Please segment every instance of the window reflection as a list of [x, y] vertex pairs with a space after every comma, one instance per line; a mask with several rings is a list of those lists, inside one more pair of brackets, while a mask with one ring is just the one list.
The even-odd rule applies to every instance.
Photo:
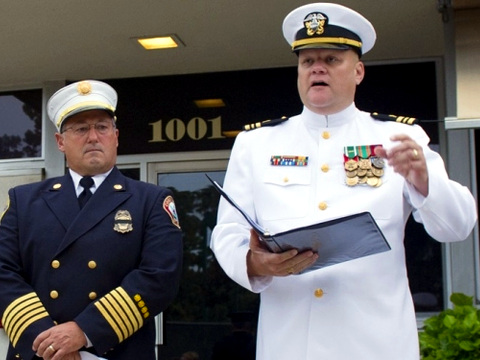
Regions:
[[[174, 303], [166, 311], [163, 318], [167, 321], [210, 322], [228, 322], [230, 313], [240, 311], [256, 311], [258, 304], [258, 296], [242, 288], [227, 277], [217, 262], [209, 247], [210, 235], [216, 223], [216, 217], [219, 198], [219, 194], [210, 183], [203, 172], [191, 172], [189, 173], [181, 173], [159, 174], [158, 179], [158, 184], [169, 188], [173, 191], [177, 210], [184, 235], [184, 265], [180, 291]], [[222, 184], [224, 179], [225, 171], [213, 171], [208, 173], [214, 180]]]
[[32, 158], [41, 156], [41, 136], [42, 92], [39, 88], [35, 90], [28, 90], [0, 93], [0, 159]]
[[[259, 296], [243, 288], [227, 277], [216, 260], [209, 247], [210, 235], [216, 223], [217, 209], [220, 195], [202, 172], [158, 174], [157, 183], [173, 190], [178, 215], [184, 236], [184, 258], [182, 278], [178, 295], [174, 301], [163, 314], [164, 324], [164, 343], [168, 346], [158, 346], [158, 354], [160, 359], [170, 359], [186, 351], [193, 350], [200, 354], [202, 359], [209, 359], [215, 343], [231, 330], [230, 323], [232, 314], [245, 311], [251, 312], [255, 316], [258, 310]], [[225, 171], [211, 171], [207, 174], [218, 183], [223, 184]]]

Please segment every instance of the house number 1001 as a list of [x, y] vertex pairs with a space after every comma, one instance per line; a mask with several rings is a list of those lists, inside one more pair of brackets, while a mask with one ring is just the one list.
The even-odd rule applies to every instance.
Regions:
[[222, 135], [221, 122], [221, 116], [215, 118], [206, 120], [199, 117], [194, 117], [185, 124], [181, 119], [173, 118], [164, 124], [162, 119], [148, 124], [152, 126], [152, 139], [148, 141], [151, 142], [179, 141], [186, 135], [193, 140], [200, 140], [205, 138], [210, 139], [220, 139], [226, 137]]

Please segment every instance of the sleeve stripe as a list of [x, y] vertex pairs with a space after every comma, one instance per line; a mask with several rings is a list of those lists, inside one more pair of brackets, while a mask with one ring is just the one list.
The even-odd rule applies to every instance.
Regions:
[[19, 329], [18, 334], [14, 337], [16, 338], [10, 338], [12, 342], [12, 345], [15, 347], [19, 339], [23, 333], [27, 328], [29, 326], [36, 321], [46, 317], [48, 317], [48, 313], [45, 311], [43, 312], [38, 314], [38, 315], [31, 318], [23, 324], [23, 326]]
[[33, 306], [33, 305], [23, 311], [20, 317], [20, 315], [11, 321], [11, 325], [12, 326], [8, 325], [9, 333], [12, 338], [16, 336], [15, 335], [24, 331], [20, 331], [24, 326], [25, 323], [30, 323], [31, 317], [36, 316], [43, 313], [47, 313], [43, 306]]
[[2, 319], [2, 323], [4, 324], [6, 323], [6, 319], [8, 316], [9, 312], [13, 312], [15, 308], [23, 303], [27, 302], [32, 299], [35, 300], [36, 296], [37, 295], [33, 292], [32, 292], [16, 299], [7, 307], [4, 313], [4, 318]]
[[[131, 327], [133, 327], [132, 333], [138, 331], [143, 325], [143, 319], [135, 304], [125, 291], [121, 288], [117, 288], [115, 292], [114, 291], [114, 296], [119, 300], [123, 300], [125, 304], [125, 314], [126, 318], [130, 324]], [[134, 316], [127, 316], [132, 315]]]
[[112, 328], [121, 343], [123, 341], [137, 331], [143, 324], [143, 319], [139, 311], [132, 300], [124, 290], [120, 288], [117, 288], [97, 301], [95, 305], [102, 315]]
[[111, 308], [107, 301], [103, 298], [102, 300], [95, 303], [95, 305], [99, 310], [105, 319], [109, 324], [117, 335], [119, 342], [121, 342], [125, 339], [120, 328], [118, 326], [115, 320], [111, 315], [109, 311], [105, 307]]
[[[124, 327], [126, 327], [127, 331], [127, 335], [125, 336], [130, 336], [134, 332], [132, 324], [128, 318], [125, 318], [126, 314], [125, 313], [130, 309], [124, 309], [120, 307], [119, 307], [121, 302], [122, 304], [122, 300], [116, 291], [115, 293], [115, 291], [110, 294], [109, 299], [112, 304], [115, 308], [116, 312], [119, 316], [119, 320]], [[128, 303], [124, 305], [128, 307]]]
[[20, 297], [11, 303], [5, 310], [2, 320], [5, 330], [12, 342], [13, 346], [15, 346], [25, 330], [34, 322], [38, 320], [49, 316], [46, 310], [37, 295], [33, 292]]
[[26, 302], [22, 305], [21, 303], [22, 307], [19, 306], [15, 311], [5, 315], [5, 326], [9, 326], [11, 322], [13, 327], [13, 324], [19, 322], [23, 318], [29, 315], [29, 312], [36, 308], [40, 308], [43, 309], [43, 305], [37, 300], [33, 299]]

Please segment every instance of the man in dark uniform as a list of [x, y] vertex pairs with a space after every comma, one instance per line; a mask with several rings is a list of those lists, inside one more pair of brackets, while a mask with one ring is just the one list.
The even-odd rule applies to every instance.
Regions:
[[91, 80], [75, 83], [62, 88], [51, 97], [48, 103], [48, 115], [57, 127], [56, 139], [59, 150], [65, 154], [69, 169], [65, 176], [13, 188], [9, 192], [9, 200], [0, 222], [0, 310], [1, 320], [10, 341], [7, 359], [33, 359], [38, 356], [48, 360], [93, 359], [125, 360], [140, 359], [155, 360], [155, 328], [154, 317], [165, 309], [177, 293], [180, 276], [182, 253], [182, 235], [171, 192], [167, 189], [126, 178], [115, 166], [119, 134], [114, 113], [117, 101], [116, 91], [105, 83]]

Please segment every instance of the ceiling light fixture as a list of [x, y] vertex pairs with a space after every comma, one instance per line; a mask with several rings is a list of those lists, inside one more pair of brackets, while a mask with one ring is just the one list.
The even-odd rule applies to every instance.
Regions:
[[217, 98], [219, 99], [208, 99], [194, 100], [195, 105], [199, 108], [210, 108], [225, 107], [226, 105], [223, 99]]
[[172, 48], [176, 48], [180, 46], [184, 46], [183, 42], [182, 42], [178, 36], [174, 34], [160, 36], [142, 37], [134, 38], [144, 49], [149, 50], [163, 49]]

